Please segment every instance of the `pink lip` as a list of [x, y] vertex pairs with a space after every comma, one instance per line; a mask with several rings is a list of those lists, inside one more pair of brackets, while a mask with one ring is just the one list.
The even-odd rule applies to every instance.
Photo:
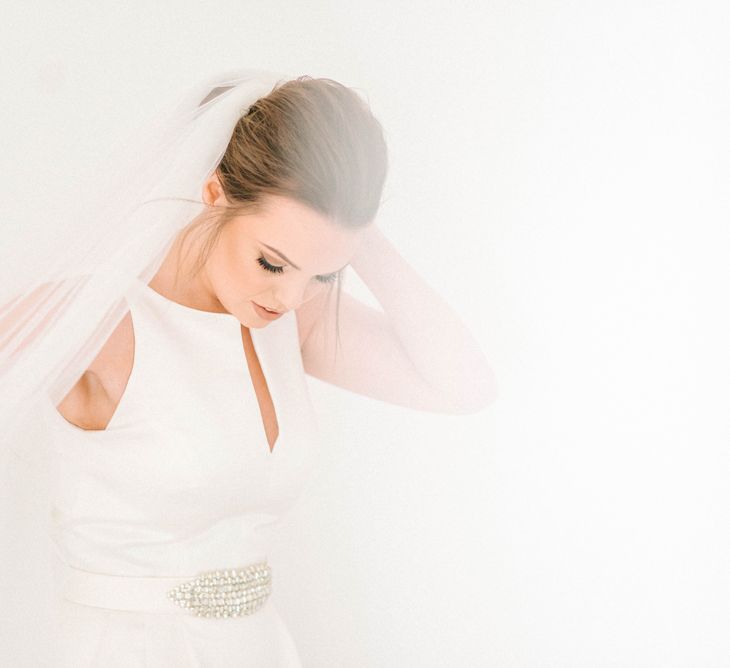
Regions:
[[283, 314], [276, 312], [275, 313], [269, 312], [263, 307], [256, 303], [252, 301], [251, 303], [253, 304], [257, 313], [259, 316], [268, 320], [272, 320], [276, 319]]

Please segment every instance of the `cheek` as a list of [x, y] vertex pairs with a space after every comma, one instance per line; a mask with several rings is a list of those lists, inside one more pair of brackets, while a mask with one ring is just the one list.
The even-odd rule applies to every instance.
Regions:
[[208, 272], [211, 280], [220, 292], [228, 296], [236, 297], [253, 295], [267, 288], [269, 280], [265, 272], [258, 264], [253, 257], [244, 257], [242, 253], [225, 252], [214, 255]]

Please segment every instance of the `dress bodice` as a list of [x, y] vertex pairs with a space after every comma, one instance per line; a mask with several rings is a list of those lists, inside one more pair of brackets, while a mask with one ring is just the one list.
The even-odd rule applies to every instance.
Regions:
[[240, 321], [231, 314], [197, 310], [165, 298], [139, 279], [125, 297], [131, 313], [135, 341], [133, 367], [120, 402], [105, 430], [85, 430], [67, 421], [49, 400], [47, 416], [58, 473], [53, 509], [54, 541], [66, 563], [91, 571], [135, 575], [185, 575], [229, 563], [253, 561], [265, 557], [267, 549], [266, 530], [296, 501], [311, 472], [318, 430], [301, 359], [295, 313], [291, 310], [263, 328], [249, 330], [275, 409], [280, 433], [271, 452], [242, 343]]

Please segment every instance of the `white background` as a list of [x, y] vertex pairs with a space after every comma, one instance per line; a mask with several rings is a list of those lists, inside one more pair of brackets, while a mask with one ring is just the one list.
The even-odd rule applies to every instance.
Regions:
[[[310, 387], [326, 438], [319, 472], [283, 525], [274, 564], [279, 605], [307, 667], [658, 667], [730, 667], [728, 384], [728, 226], [729, 10], [720, 2], [278, 2], [80, 2], [5, 5], [0, 27], [2, 224], [38, 225], [38, 248], [53, 239], [54, 213], [83, 192], [83, 176], [113, 142], [195, 82], [222, 68], [253, 67], [332, 78], [364, 92], [386, 132], [392, 162], [379, 224], [405, 257], [467, 322], [497, 374], [501, 397], [478, 415], [450, 416], [417, 412], [367, 399], [311, 379]], [[351, 274], [347, 288], [368, 301], [367, 289]]]

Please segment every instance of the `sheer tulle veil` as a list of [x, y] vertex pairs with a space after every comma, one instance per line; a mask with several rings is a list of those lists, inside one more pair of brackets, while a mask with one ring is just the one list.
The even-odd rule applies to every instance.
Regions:
[[[41, 261], [28, 261], [25, 251], [33, 241], [21, 224], [5, 223], [0, 228], [0, 436], [2, 539], [0, 557], [0, 593], [2, 604], [1, 665], [26, 666], [51, 665], [56, 625], [52, 530], [54, 469], [41, 414], [44, 402], [59, 403], [93, 360], [125, 314], [124, 295], [135, 279], [151, 280], [180, 230], [205, 209], [201, 197], [203, 183], [220, 162], [237, 120], [254, 102], [293, 77], [266, 70], [243, 69], [221, 73], [193, 86], [172, 107], [122, 146], [108, 161], [109, 166], [90, 200], [86, 197], [77, 210], [65, 212], [70, 234], [63, 249]], [[54, 224], [64, 225], [64, 218], [56, 218]]]

